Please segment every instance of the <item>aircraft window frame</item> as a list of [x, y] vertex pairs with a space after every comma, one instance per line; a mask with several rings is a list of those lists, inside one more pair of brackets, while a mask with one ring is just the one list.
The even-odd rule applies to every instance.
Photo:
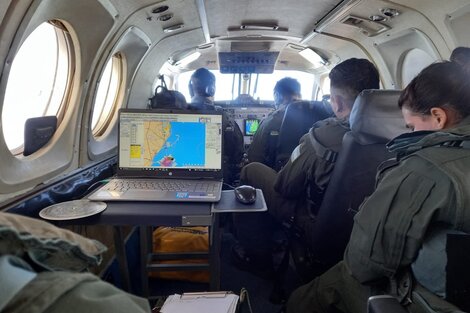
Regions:
[[316, 97], [315, 97], [317, 101], [319, 101], [323, 99], [323, 97], [330, 94], [330, 82], [329, 73], [325, 75], [320, 79], [320, 84], [318, 89], [317, 92]]
[[125, 85], [125, 80], [127, 68], [125, 60], [124, 54], [120, 52], [115, 52], [108, 60], [101, 74], [101, 76], [96, 88], [91, 117], [90, 126], [94, 137], [98, 138], [104, 135], [110, 124], [115, 113], [121, 104], [123, 89]]
[[399, 84], [401, 88], [405, 88], [411, 81], [417, 75], [425, 68], [436, 61], [428, 52], [422, 49], [418, 48], [414, 48], [404, 52], [399, 59], [398, 66], [398, 74]]
[[[74, 43], [70, 34], [71, 28], [59, 20], [50, 20], [42, 23], [34, 29], [22, 43], [13, 59], [8, 76], [2, 111], [2, 128], [5, 144], [12, 154], [17, 157], [21, 156], [24, 149], [24, 128], [17, 125], [24, 125], [25, 121], [29, 118], [53, 115], [57, 116], [57, 128], [64, 117], [71, 91], [72, 79], [77, 62], [74, 51]], [[50, 72], [45, 72], [45, 66], [55, 65], [55, 67], [46, 69]], [[18, 113], [23, 109], [23, 114]], [[50, 79], [46, 80], [48, 74]]]

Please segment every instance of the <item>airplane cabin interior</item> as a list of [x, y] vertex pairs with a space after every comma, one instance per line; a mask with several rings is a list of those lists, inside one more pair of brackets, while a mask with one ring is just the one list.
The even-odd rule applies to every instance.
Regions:
[[[377, 168], [394, 156], [385, 146], [397, 136], [410, 132], [397, 105], [403, 90], [429, 65], [449, 60], [456, 47], [470, 48], [470, 2], [466, 0], [296, 0], [134, 0], [3, 0], [0, 5], [0, 213], [30, 218], [69, 233], [39, 239], [49, 256], [36, 251], [30, 241], [22, 246], [29, 259], [39, 260], [41, 271], [54, 271], [60, 260], [79, 254], [80, 261], [72, 271], [81, 272], [85, 269], [124, 292], [148, 299], [151, 306], [161, 305], [159, 296], [185, 292], [230, 291], [240, 296], [237, 312], [285, 312], [290, 293], [325, 272], [342, 259], [351, 234], [355, 215], [376, 187]], [[272, 239], [279, 249], [273, 261], [280, 269], [268, 276], [235, 266], [231, 258], [232, 246], [237, 241], [236, 214], [243, 214], [245, 219], [270, 210], [270, 194], [254, 192], [253, 212], [242, 213], [244, 208], [232, 190], [243, 184], [244, 166], [250, 166], [250, 146], [267, 119], [278, 119], [279, 126], [267, 131], [264, 161], [276, 174], [295, 159], [314, 124], [336, 117], [330, 74], [337, 65], [351, 58], [367, 60], [378, 70], [380, 89], [364, 91], [356, 98], [341, 152], [327, 160], [336, 163], [329, 182], [315, 210], [309, 210], [305, 218], [318, 221], [308, 243], [296, 240], [296, 230], [292, 223]], [[221, 178], [218, 172], [224, 171], [221, 200], [185, 205], [177, 201], [193, 196], [205, 199], [203, 194], [177, 190], [174, 202], [136, 202], [142, 207], [131, 212], [129, 202], [89, 203], [88, 196], [112, 178], [120, 175], [126, 167], [138, 167], [144, 177], [175, 178], [171, 176]], [[448, 259], [454, 270], [448, 273], [460, 286], [464, 296], [440, 297], [465, 311], [469, 308], [470, 273], [463, 264], [470, 259], [467, 254]], [[214, 80], [212, 87], [204, 91], [212, 113], [187, 113], [195, 98], [194, 72], [204, 67]], [[35, 224], [29, 229], [9, 215], [0, 219], [0, 259], [10, 251], [1, 242], [12, 236], [23, 241], [22, 233], [38, 231]], [[276, 83], [286, 77], [293, 78], [299, 85], [300, 95], [290, 104], [280, 104], [274, 90]], [[93, 257], [72, 248], [62, 255], [52, 251], [68, 248], [67, 244], [50, 246], [50, 242], [63, 236], [65, 241], [79, 240], [74, 235], [102, 242], [98, 245], [83, 240], [78, 246], [89, 244], [96, 248]], [[170, 253], [179, 247], [190, 260], [180, 268], [166, 264], [167, 257], [148, 259], [142, 248]], [[385, 305], [370, 303], [369, 312], [398, 312], [406, 307], [386, 294]], [[236, 134], [238, 128], [242, 137], [240, 159], [232, 165], [224, 153], [235, 148], [227, 132]], [[46, 217], [45, 209], [70, 210], [72, 203], [79, 216], [67, 219]], [[127, 122], [124, 112], [156, 114], [156, 121]], [[171, 134], [169, 129], [178, 123], [191, 125], [180, 130], [191, 134], [186, 138]], [[147, 140], [152, 139], [172, 153], [161, 156]], [[301, 191], [309, 197], [319, 191], [310, 186]], [[460, 250], [469, 245], [467, 240], [455, 243]], [[157, 260], [163, 260], [163, 267], [146, 265]], [[145, 132], [155, 133], [138, 143]], [[225, 211], [227, 205], [243, 209]], [[194, 142], [202, 139], [203, 151]], [[0, 294], [0, 312], [5, 308]], [[204, 130], [195, 124], [209, 124]], [[187, 205], [194, 213], [185, 213]]]

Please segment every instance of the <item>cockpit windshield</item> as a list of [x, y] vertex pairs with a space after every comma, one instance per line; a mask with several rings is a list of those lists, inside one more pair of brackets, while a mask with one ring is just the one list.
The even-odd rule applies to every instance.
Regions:
[[[301, 85], [301, 90], [302, 98], [306, 100], [311, 100], [314, 98], [315, 84], [315, 78], [313, 74], [299, 71], [275, 71], [271, 74], [223, 74], [218, 70], [210, 70], [216, 76], [216, 91], [214, 101], [227, 101], [236, 99], [241, 94], [248, 94], [256, 100], [261, 100], [270, 101], [274, 100], [273, 95], [273, 89], [277, 81], [285, 77], [290, 77], [298, 80]], [[194, 71], [189, 71], [178, 75], [176, 81], [175, 88], [182, 93], [189, 101], [190, 97], [188, 88], [189, 80]]]

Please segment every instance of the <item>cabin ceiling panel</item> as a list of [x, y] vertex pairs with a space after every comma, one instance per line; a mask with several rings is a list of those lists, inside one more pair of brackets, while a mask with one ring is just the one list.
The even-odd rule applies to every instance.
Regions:
[[[288, 36], [301, 37], [310, 32], [318, 21], [338, 4], [342, 0], [296, 0], [294, 5], [286, 5], [286, 1], [282, 0], [259, 0], [255, 1], [251, 0], [227, 1], [212, 0], [205, 0], [205, 6], [208, 18], [209, 30], [212, 37], [226, 36], [228, 27], [236, 27], [248, 22], [257, 22], [274, 23], [281, 27], [288, 28]], [[278, 34], [276, 31], [272, 34]]]
[[411, 7], [423, 13], [436, 28], [441, 32], [449, 47], [448, 51], [443, 51], [442, 54], [444, 58], [448, 58], [450, 55], [450, 51], [456, 46], [470, 46], [470, 33], [468, 32], [470, 21], [470, 1], [466, 0], [441, 1], [439, 0], [415, 0], [411, 1], [399, 0], [395, 0], [395, 2]]
[[453, 39], [456, 46], [463, 46], [470, 47], [470, 34], [469, 30], [470, 16], [470, 4], [465, 8], [467, 9], [447, 16], [446, 24], [447, 24], [451, 34], [450, 34]]
[[169, 37], [163, 39], [148, 52], [139, 67], [130, 88], [129, 95], [126, 107], [131, 108], [144, 108], [147, 106], [148, 100], [153, 94], [152, 86], [161, 68], [171, 54], [175, 51], [188, 49], [196, 46], [205, 40], [203, 34], [198, 28], [194, 30], [185, 32]]
[[413, 8], [428, 16], [431, 20], [440, 19], [446, 14], [456, 11], [456, 9], [462, 8], [470, 3], [468, 0], [454, 0], [450, 1], [434, 0], [395, 0], [391, 1], [385, 1], [388, 3], [401, 5], [407, 7]]
[[317, 34], [310, 42], [309, 45], [315, 48], [320, 48], [328, 54], [329, 63], [333, 66], [338, 63], [352, 57], [361, 58], [369, 58], [368, 56], [360, 46], [356, 43], [350, 40], [341, 39], [321, 34]]
[[[159, 41], [162, 37], [169, 36], [196, 28], [200, 28], [201, 26], [197, 9], [194, 1], [177, 0], [165, 1], [131, 1], [122, 1], [112, 0], [115, 4], [124, 27], [136, 26], [143, 30], [150, 38], [154, 42]], [[183, 28], [178, 31], [166, 34], [163, 30], [164, 29], [179, 24], [184, 24]], [[151, 11], [160, 6], [168, 6], [168, 10], [162, 13], [155, 14]], [[169, 20], [163, 21], [159, 20], [159, 16], [170, 14], [172, 16]]]
[[[379, 44], [389, 39], [388, 37], [393, 36], [398, 33], [412, 28], [417, 29], [425, 33], [435, 45], [438, 50], [440, 55], [444, 57], [450, 54], [452, 44], [448, 39], [453, 38], [449, 33], [448, 25], [445, 24], [446, 17], [453, 12], [457, 12], [465, 6], [469, 4], [468, 0], [444, 1], [436, 0], [415, 0], [411, 1], [399, 0], [390, 1], [386, 0], [380, 1], [362, 1], [347, 12], [339, 16], [329, 25], [321, 31], [347, 38], [351, 38], [356, 41], [361, 42], [366, 46], [371, 43], [375, 44]], [[383, 15], [380, 10], [384, 8], [390, 8], [398, 10], [400, 14], [392, 18], [388, 17], [386, 21], [380, 22], [385, 25], [391, 28], [375, 36], [368, 36], [362, 33], [360, 27], [354, 27], [340, 22], [347, 16], [351, 15], [366, 19], [373, 15]], [[447, 38], [447, 43], [443, 38]]]

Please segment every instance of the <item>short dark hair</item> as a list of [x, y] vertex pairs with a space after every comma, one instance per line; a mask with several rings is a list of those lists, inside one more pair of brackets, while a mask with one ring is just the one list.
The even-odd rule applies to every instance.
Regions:
[[207, 94], [207, 87], [215, 87], [215, 75], [205, 68], [198, 68], [192, 75], [190, 81], [190, 91], [196, 95], [205, 96], [214, 96]]
[[301, 95], [301, 86], [299, 82], [296, 79], [288, 77], [287, 77], [280, 79], [276, 84], [274, 88], [274, 92], [276, 92], [283, 96], [292, 97], [292, 96]]
[[454, 62], [466, 67], [470, 67], [470, 48], [466, 47], [458, 47], [453, 50], [451, 55], [450, 57], [450, 61]]
[[329, 74], [330, 81], [332, 86], [337, 88], [344, 89], [348, 92], [353, 100], [362, 91], [366, 89], [379, 89], [380, 85], [379, 74], [374, 64], [366, 59], [351, 58], [340, 63], [333, 68]]
[[467, 117], [470, 113], [470, 75], [459, 65], [453, 62], [445, 61], [432, 64], [421, 71], [409, 84], [402, 92], [399, 99], [398, 104], [400, 108], [404, 107], [415, 113], [419, 113], [425, 115], [430, 115], [430, 110], [434, 107], [445, 107], [451, 109], [457, 114], [459, 119]]

